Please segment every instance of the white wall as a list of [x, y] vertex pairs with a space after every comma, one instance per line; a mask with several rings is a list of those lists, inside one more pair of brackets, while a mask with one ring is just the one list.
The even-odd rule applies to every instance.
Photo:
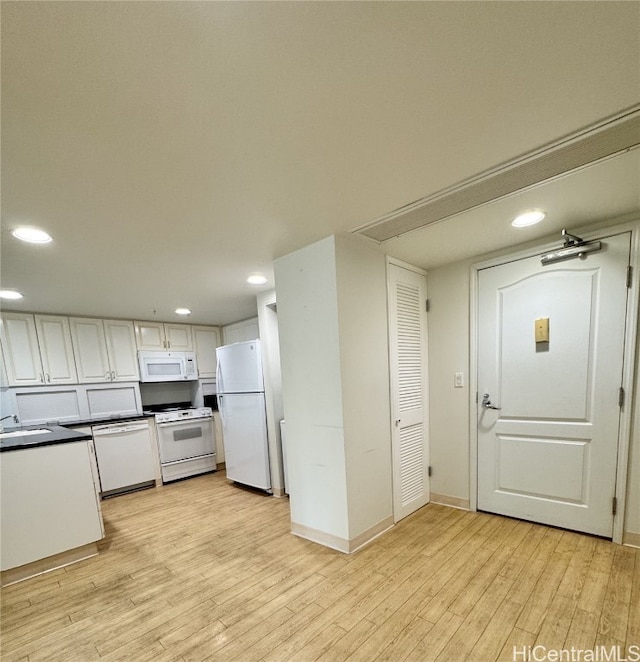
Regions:
[[261, 340], [267, 421], [271, 475], [274, 495], [282, 496], [284, 492], [284, 479], [279, 422], [284, 416], [280, 359], [278, 318], [277, 314], [275, 289], [258, 295], [257, 299], [259, 326], [259, 336]]
[[339, 333], [337, 313], [337, 291], [334, 238], [330, 237], [275, 261], [284, 409], [287, 429], [287, 454], [291, 516], [292, 523], [344, 540], [349, 537], [342, 401]]
[[[0, 417], [2, 418], [16, 414], [18, 413], [14, 406], [14, 402], [9, 387], [0, 387]], [[15, 423], [13, 419], [8, 418], [0, 423], [0, 427], [11, 427], [15, 425]]]
[[[470, 447], [469, 430], [469, 394], [470, 300], [470, 267], [481, 258], [477, 258], [437, 268], [428, 272], [428, 284], [431, 307], [428, 316], [429, 343], [430, 435], [433, 472], [432, 481], [432, 492], [458, 500], [466, 506], [470, 497], [469, 476]], [[640, 377], [637, 370], [630, 456], [626, 510], [624, 528], [638, 544], [640, 533]], [[453, 389], [453, 373], [457, 371], [465, 371], [465, 389]]]
[[386, 282], [386, 263], [384, 255], [374, 251], [358, 237], [339, 235], [336, 239], [341, 368], [349, 510], [349, 538], [353, 539], [392, 515], [390, 411]]
[[633, 405], [633, 422], [631, 430], [631, 438], [627, 487], [627, 496], [624, 531], [631, 534], [634, 539], [628, 541], [640, 546], [640, 369], [640, 334], [636, 347], [636, 367], [634, 387], [635, 393]]
[[392, 523], [391, 454], [386, 298], [386, 265], [384, 256], [371, 248], [369, 242], [359, 237], [342, 235], [326, 239], [275, 261], [284, 407], [287, 426], [287, 457], [293, 531], [348, 552]]
[[[430, 423], [429, 428], [432, 472], [431, 491], [439, 497], [452, 497], [443, 501], [469, 508], [469, 376], [469, 262], [452, 264], [429, 272], [427, 276], [430, 310], [427, 316], [428, 332]], [[464, 372], [464, 388], [454, 388], [454, 376], [455, 372]]]

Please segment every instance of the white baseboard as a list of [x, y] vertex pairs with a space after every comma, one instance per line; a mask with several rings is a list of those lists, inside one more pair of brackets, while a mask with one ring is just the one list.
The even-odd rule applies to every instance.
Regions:
[[430, 502], [465, 510], [470, 510], [470, 500], [435, 493], [431, 493], [430, 498]]
[[292, 521], [291, 524], [291, 533], [297, 536], [328, 547], [344, 553], [349, 553], [349, 541], [345, 539], [327, 533]]
[[371, 542], [394, 526], [394, 517], [391, 515], [380, 522], [354, 538], [350, 542], [350, 552], [353, 553]]
[[640, 548], [640, 533], [628, 532], [623, 532], [623, 544], [626, 545]]
[[5, 570], [0, 573], [0, 586], [4, 587], [71, 564], [98, 555], [98, 547], [95, 542], [76, 548], [17, 567]]
[[343, 538], [294, 522], [291, 523], [291, 530], [292, 534], [328, 547], [346, 554], [352, 553], [363, 547], [394, 526], [393, 516], [390, 516], [350, 540]]

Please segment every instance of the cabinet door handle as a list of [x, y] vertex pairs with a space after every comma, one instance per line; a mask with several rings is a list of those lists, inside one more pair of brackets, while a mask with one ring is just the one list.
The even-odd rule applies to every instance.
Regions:
[[50, 376], [49, 373], [46, 373], [46, 380], [47, 382], [51, 382]]
[[105, 380], [109, 380], [110, 378], [110, 373], [108, 370], [105, 374]]
[[111, 374], [111, 380], [114, 381], [115, 381], [116, 377], [116, 375], [115, 371], [112, 371]]
[[39, 381], [43, 383], [45, 383], [45, 381], [43, 373], [39, 373]]

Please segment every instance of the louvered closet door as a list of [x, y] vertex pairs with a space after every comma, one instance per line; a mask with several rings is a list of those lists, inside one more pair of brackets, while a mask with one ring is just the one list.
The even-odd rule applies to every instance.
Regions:
[[394, 498], [394, 519], [398, 521], [428, 503], [430, 491], [428, 473], [428, 448], [426, 410], [426, 280], [425, 276], [393, 264], [389, 264], [389, 314], [391, 385], [393, 486]]

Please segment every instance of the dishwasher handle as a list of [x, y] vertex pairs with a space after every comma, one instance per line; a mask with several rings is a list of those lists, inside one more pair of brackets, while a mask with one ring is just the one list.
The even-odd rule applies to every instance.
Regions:
[[118, 425], [112, 425], [98, 426], [93, 428], [93, 436], [103, 436], [119, 434], [143, 430], [149, 430], [149, 424], [146, 421], [145, 423]]

